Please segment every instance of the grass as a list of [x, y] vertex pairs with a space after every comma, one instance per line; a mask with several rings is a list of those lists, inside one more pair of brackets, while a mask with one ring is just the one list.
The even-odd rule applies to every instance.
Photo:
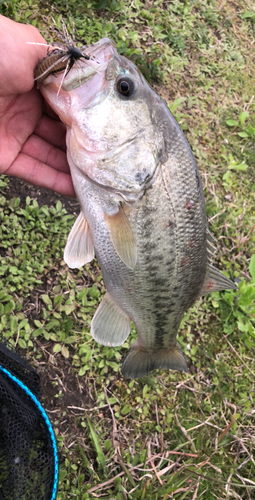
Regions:
[[182, 127], [195, 155], [203, 182], [210, 228], [219, 241], [217, 266], [239, 281], [239, 291], [215, 293], [198, 302], [185, 314], [178, 337], [189, 363], [189, 374], [163, 371], [150, 374], [146, 379], [128, 381], [119, 374], [121, 359], [136, 335], [133, 329], [127, 343], [120, 348], [98, 346], [91, 338], [89, 331], [91, 319], [105, 289], [97, 263], [82, 270], [70, 271], [63, 261], [63, 250], [73, 219], [58, 202], [55, 207], [41, 206], [29, 197], [23, 205], [18, 199], [9, 199], [6, 176], [1, 178], [0, 216], [1, 220], [0, 252], [2, 256], [0, 267], [0, 333], [14, 342], [37, 368], [47, 389], [44, 393], [44, 403], [57, 435], [61, 464], [58, 500], [89, 499], [193, 500], [198, 499], [253, 499], [255, 495], [254, 357], [255, 335], [255, 180], [254, 159], [255, 116], [253, 47], [255, 18], [254, 4], [251, 0], [190, 2], [182, 1], [114, 1], [84, 2], [77, 0], [55, 1], [53, 7], [46, 1], [14, 0], [1, 3], [0, 12], [18, 21], [31, 23], [38, 27], [48, 40], [52, 40], [52, 15], [59, 28], [63, 15], [70, 27], [74, 19], [78, 41], [90, 43], [104, 36], [113, 37], [120, 52], [134, 60], [159, 94], [164, 98]]

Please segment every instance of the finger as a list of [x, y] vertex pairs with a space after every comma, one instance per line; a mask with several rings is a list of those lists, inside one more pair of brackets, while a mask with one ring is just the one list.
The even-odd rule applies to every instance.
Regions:
[[66, 151], [66, 143], [65, 139], [66, 133], [66, 129], [65, 125], [61, 122], [53, 119], [43, 114], [35, 129], [34, 133], [54, 146], [61, 149], [61, 150]]
[[[37, 45], [37, 43], [45, 43], [45, 41], [36, 28], [30, 25], [26, 25], [15, 22], [3, 16], [0, 16], [0, 39], [1, 53], [0, 76], [0, 91], [1, 95], [19, 94], [27, 92], [33, 88], [34, 84], [34, 69], [37, 64], [47, 53], [47, 46]], [[35, 45], [26, 44], [33, 41]]]
[[51, 107], [47, 102], [48, 101], [43, 100], [43, 104], [45, 108], [45, 112], [46, 116], [48, 116], [54, 120], [60, 121], [59, 116], [57, 114]]
[[28, 139], [22, 148], [21, 153], [29, 156], [36, 160], [49, 166], [57, 170], [70, 174], [70, 171], [66, 156], [66, 155], [63, 151], [49, 143], [40, 137], [33, 134]]
[[37, 186], [48, 188], [59, 193], [60, 194], [68, 196], [75, 196], [75, 194], [72, 182], [71, 176], [66, 173], [57, 170], [31, 157], [21, 153], [16, 159], [5, 173], [8, 175], [18, 177]]

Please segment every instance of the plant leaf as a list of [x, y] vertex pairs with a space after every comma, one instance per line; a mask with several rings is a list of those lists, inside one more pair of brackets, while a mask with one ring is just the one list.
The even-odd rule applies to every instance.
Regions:
[[239, 126], [239, 122], [235, 120], [230, 120], [232, 119], [228, 120], [227, 119], [226, 123], [228, 126], [233, 127]]
[[250, 261], [249, 268], [250, 273], [252, 277], [252, 280], [255, 281], [255, 254], [253, 254]]
[[90, 432], [90, 435], [96, 451], [97, 455], [97, 459], [100, 466], [101, 466], [103, 470], [105, 466], [105, 459], [103, 451], [99, 441], [98, 436], [95, 431], [92, 424], [87, 416], [87, 421]]
[[239, 116], [239, 120], [242, 126], [244, 125], [245, 121], [248, 117], [249, 116], [249, 112], [248, 111], [244, 111], [242, 112], [241, 112]]

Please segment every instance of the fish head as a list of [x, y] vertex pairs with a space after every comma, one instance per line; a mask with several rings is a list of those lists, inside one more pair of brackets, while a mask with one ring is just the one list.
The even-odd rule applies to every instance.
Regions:
[[97, 43], [86, 48], [85, 55], [91, 59], [79, 60], [67, 74], [62, 73], [49, 75], [41, 84], [41, 90], [45, 98], [60, 118], [69, 128], [67, 135], [67, 147], [69, 154], [69, 163], [74, 165], [84, 175], [101, 186], [120, 193], [125, 200], [139, 197], [150, 184], [155, 176], [158, 166], [164, 155], [164, 143], [162, 131], [158, 125], [158, 107], [163, 104], [159, 97], [152, 90], [136, 66], [128, 59], [119, 55], [113, 42], [106, 37]]

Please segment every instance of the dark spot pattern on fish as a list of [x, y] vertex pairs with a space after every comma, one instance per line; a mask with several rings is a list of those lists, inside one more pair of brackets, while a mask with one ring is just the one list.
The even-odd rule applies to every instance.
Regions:
[[150, 241], [144, 243], [144, 247], [146, 251], [150, 251], [156, 249], [157, 247], [156, 243], [154, 243]]
[[174, 308], [175, 304], [174, 302], [169, 302], [168, 305], [169, 310], [171, 313], [171, 308]]
[[146, 205], [145, 205], [141, 208], [143, 208], [142, 212], [143, 211], [144, 220], [146, 220], [146, 218], [150, 216], [152, 213], [157, 212], [157, 207], [153, 205], [148, 205], [150, 204]]
[[175, 259], [174, 258], [172, 259], [167, 261], [166, 264], [167, 268], [172, 268], [173, 267], [175, 263]]
[[161, 261], [165, 259], [164, 255], [160, 255], [157, 254], [153, 255], [145, 255], [144, 258], [144, 262], [146, 263], [150, 262]]
[[150, 268], [151, 271], [158, 271], [159, 269], [159, 267], [155, 265], [151, 265]]
[[155, 311], [154, 309], [156, 320], [156, 329], [154, 341], [154, 344], [157, 349], [162, 349], [164, 346], [164, 338], [166, 334], [166, 329], [168, 321], [167, 314], [170, 314], [171, 310], [168, 310], [162, 309], [162, 297], [157, 296], [155, 299]]
[[163, 275], [154, 279], [154, 285], [157, 289], [157, 286], [160, 290], [164, 291], [164, 290], [169, 292], [169, 286], [166, 279], [164, 275]]
[[[150, 289], [150, 293], [153, 298], [152, 307], [149, 311], [153, 315], [155, 327], [155, 333], [153, 341], [153, 347], [156, 349], [163, 349], [165, 346], [165, 337], [174, 332], [170, 332], [169, 321], [170, 315], [174, 314], [174, 309], [176, 305], [175, 301], [169, 289], [169, 282], [164, 273], [162, 276], [162, 269], [152, 264], [153, 260], [148, 258], [145, 266], [148, 267], [148, 288]], [[173, 342], [174, 344], [174, 337]]]
[[150, 174], [145, 171], [143, 172], [137, 172], [135, 175], [135, 180], [140, 186], [146, 183], [146, 181], [150, 179]]
[[153, 225], [152, 220], [148, 218], [144, 223], [144, 227], [143, 225], [144, 229], [146, 229], [151, 228]]

